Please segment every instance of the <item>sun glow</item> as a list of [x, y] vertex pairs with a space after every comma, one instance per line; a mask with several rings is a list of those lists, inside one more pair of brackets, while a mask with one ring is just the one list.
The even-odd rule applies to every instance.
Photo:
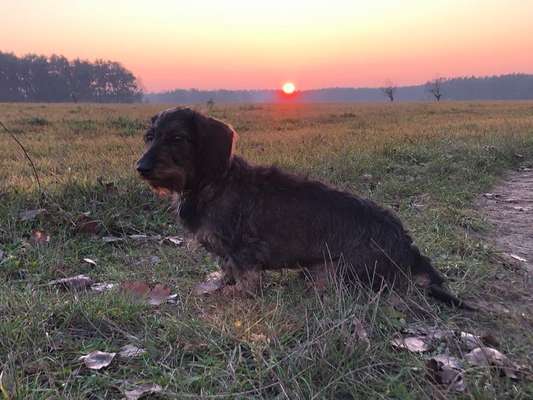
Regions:
[[285, 94], [289, 94], [287, 95], [294, 93], [295, 89], [295, 85], [291, 82], [287, 82], [282, 85], [282, 90]]

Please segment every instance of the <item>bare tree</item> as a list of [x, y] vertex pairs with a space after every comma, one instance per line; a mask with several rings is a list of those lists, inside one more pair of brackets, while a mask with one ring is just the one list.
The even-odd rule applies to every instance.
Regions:
[[427, 85], [427, 91], [433, 95], [437, 101], [438, 102], [439, 102], [443, 94], [442, 89], [443, 84], [446, 78], [438, 77], [431, 81], [427, 82], [426, 87]]
[[397, 88], [391, 81], [387, 81], [385, 84], [385, 86], [381, 88], [381, 90], [386, 97], [392, 102], [394, 101]]

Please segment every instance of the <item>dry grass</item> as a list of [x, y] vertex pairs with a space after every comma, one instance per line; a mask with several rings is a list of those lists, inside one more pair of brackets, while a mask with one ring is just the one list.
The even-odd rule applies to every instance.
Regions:
[[[266, 398], [270, 399], [445, 398], [532, 398], [533, 386], [526, 376], [516, 383], [482, 368], [466, 370], [467, 393], [451, 393], [430, 381], [424, 373], [425, 356], [393, 351], [388, 341], [400, 330], [413, 323], [449, 327], [474, 333], [492, 332], [501, 341], [501, 350], [520, 363], [531, 364], [533, 347], [530, 285], [518, 268], [503, 264], [482, 236], [487, 227], [473, 204], [476, 195], [489, 188], [505, 170], [533, 161], [533, 103], [518, 103], [470, 103], [359, 105], [239, 105], [215, 107], [212, 114], [234, 125], [240, 136], [237, 151], [255, 163], [273, 163], [374, 199], [397, 210], [419, 244], [449, 278], [454, 291], [475, 303], [479, 298], [494, 306], [490, 312], [467, 314], [429, 303], [417, 295], [399, 305], [387, 295], [375, 295], [362, 289], [352, 294], [339, 287], [323, 298], [310, 293], [296, 275], [271, 274], [262, 298], [232, 301], [215, 296], [207, 299], [192, 297], [189, 289], [216, 265], [203, 251], [150, 242], [140, 244], [129, 241], [110, 244], [76, 231], [76, 221], [86, 212], [103, 227], [99, 236], [138, 234], [183, 235], [182, 231], [166, 210], [166, 202], [156, 199], [136, 177], [133, 165], [140, 153], [142, 126], [161, 105], [42, 105], [0, 104], [0, 118], [23, 142], [35, 162], [46, 194], [38, 196], [30, 167], [13, 140], [0, 133], [0, 249], [6, 254], [0, 264], [0, 370], [4, 370], [3, 384], [15, 399], [86, 398], [97, 399], [120, 398], [123, 382], [156, 382], [165, 389], [164, 398]], [[83, 273], [96, 280], [120, 283], [129, 280], [167, 283], [178, 295], [176, 304], [155, 308], [132, 302], [117, 291], [101, 294], [60, 292], [45, 285], [49, 280]], [[132, 342], [149, 350], [140, 360], [118, 361], [100, 372], [90, 372], [79, 365], [78, 357], [94, 349], [113, 351]], [[28, 245], [32, 229], [41, 229], [52, 235], [49, 246]], [[32, 221], [20, 222], [19, 211], [43, 207], [49, 211]], [[355, 339], [355, 321], [363, 321], [370, 335], [370, 346]], [[152, 266], [145, 258], [156, 255], [161, 261]], [[81, 261], [85, 256], [97, 260], [96, 267]], [[433, 349], [436, 354], [454, 346]]]

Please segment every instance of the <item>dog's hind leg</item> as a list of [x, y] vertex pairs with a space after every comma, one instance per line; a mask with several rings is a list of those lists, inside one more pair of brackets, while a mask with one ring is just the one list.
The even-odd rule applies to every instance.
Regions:
[[322, 292], [326, 290], [329, 286], [331, 282], [335, 279], [335, 268], [332, 264], [325, 261], [326, 262], [318, 263], [303, 268], [303, 275], [309, 283], [310, 288], [317, 290], [318, 292]]

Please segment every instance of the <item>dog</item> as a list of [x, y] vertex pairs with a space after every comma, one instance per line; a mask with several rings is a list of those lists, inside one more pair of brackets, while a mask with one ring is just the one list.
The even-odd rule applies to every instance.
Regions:
[[[325, 184], [285, 172], [275, 167], [253, 166], [233, 153], [237, 135], [230, 125], [188, 108], [173, 108], [161, 112], [154, 116], [144, 136], [145, 150], [136, 167], [139, 174], [157, 192], [177, 195], [180, 201], [177, 213], [183, 225], [207, 251], [217, 256], [224, 275], [225, 286], [235, 292], [253, 292], [259, 288], [262, 271], [286, 268], [300, 268], [319, 280], [326, 274], [338, 274], [348, 281], [360, 279], [375, 289], [388, 285], [400, 286], [413, 281], [431, 296], [450, 305], [468, 309], [473, 309], [444, 288], [444, 279], [432, 265], [429, 258], [421, 254], [398, 218], [391, 212], [371, 201], [331, 187]], [[331, 266], [342, 262], [346, 267], [336, 269]]]

